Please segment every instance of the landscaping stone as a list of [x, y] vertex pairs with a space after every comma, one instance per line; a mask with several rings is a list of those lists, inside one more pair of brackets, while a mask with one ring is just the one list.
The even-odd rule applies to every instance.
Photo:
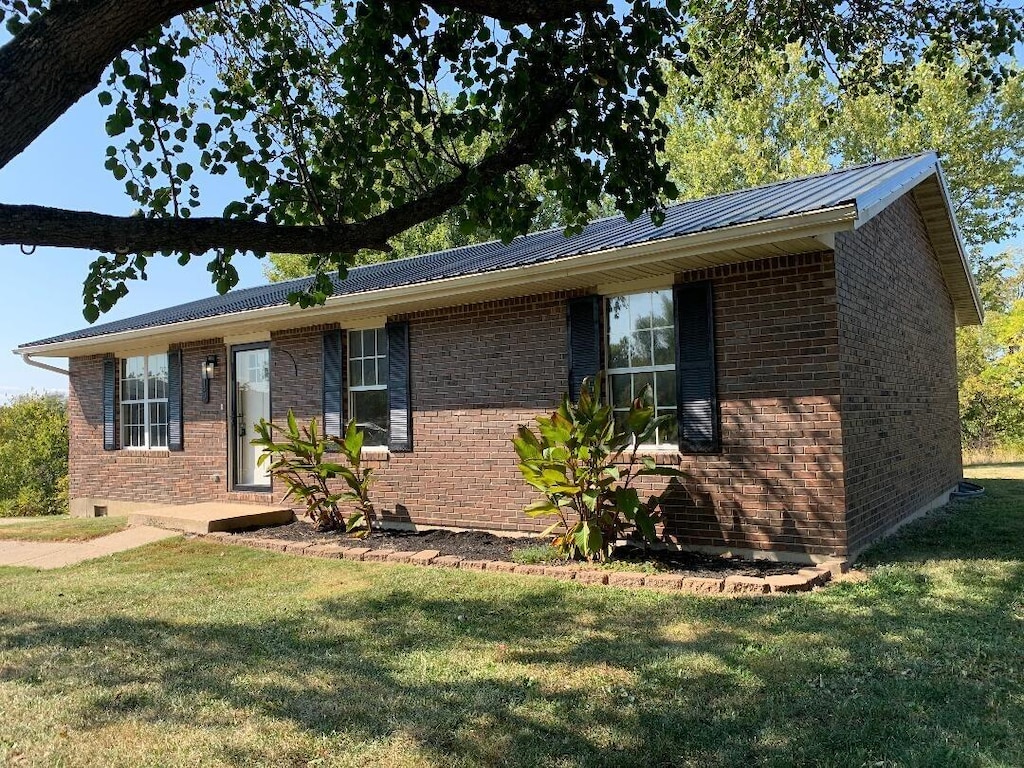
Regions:
[[850, 569], [850, 565], [848, 561], [840, 560], [832, 560], [819, 564], [819, 567], [827, 568], [830, 572], [833, 578], [847, 573]]
[[645, 576], [639, 573], [623, 572], [611, 572], [608, 576], [607, 584], [610, 586], [625, 587], [640, 587], [644, 586], [645, 580]]
[[576, 573], [575, 569], [564, 566], [548, 566], [544, 568], [544, 575], [555, 578], [565, 580], [573, 580]]
[[423, 550], [418, 552], [417, 552], [410, 557], [410, 562], [421, 565], [430, 565], [440, 554], [438, 550]]
[[342, 548], [339, 553], [341, 558], [347, 560], [362, 561], [366, 554], [370, 552], [371, 548], [360, 547], [355, 548]]
[[764, 578], [772, 592], [802, 592], [812, 590], [814, 578], [800, 575], [775, 575]]
[[724, 590], [726, 593], [741, 594], [759, 594], [768, 593], [770, 588], [767, 582], [762, 578], [737, 575], [730, 575], [725, 578], [724, 583]]
[[722, 592], [724, 586], [723, 579], [717, 579], [702, 577], [688, 577], [683, 580], [682, 590], [697, 594], [717, 594]]
[[313, 544], [305, 552], [305, 554], [317, 557], [339, 559], [341, 558], [341, 551], [345, 548], [335, 544]]
[[434, 558], [431, 564], [437, 566], [452, 568], [458, 568], [463, 561], [463, 557], [453, 556], [440, 556], [435, 558]]
[[826, 568], [817, 567], [801, 569], [798, 574], [810, 580], [813, 586], [822, 586], [829, 582], [832, 576], [831, 571]]
[[387, 549], [378, 549], [374, 550], [370, 550], [365, 553], [363, 557], [363, 561], [374, 562], [382, 562], [387, 560], [391, 555], [395, 553], [395, 550]]
[[658, 574], [645, 577], [644, 586], [649, 587], [666, 590], [678, 590], [682, 588], [683, 582], [683, 577], [667, 574]]
[[541, 565], [531, 564], [523, 564], [518, 566], [515, 572], [519, 574], [532, 575], [544, 575], [546, 567]]
[[846, 561], [833, 561], [800, 569], [797, 574], [773, 574], [762, 577], [735, 574], [717, 578], [669, 573], [648, 574], [623, 571], [607, 571], [570, 565], [520, 564], [504, 560], [469, 559], [453, 555], [441, 555], [438, 549], [414, 550], [395, 550], [391, 548], [347, 547], [340, 544], [224, 534], [207, 534], [206, 538], [252, 547], [303, 555], [361, 561], [405, 563], [471, 570], [546, 576], [591, 585], [596, 584], [632, 588], [643, 587], [665, 591], [683, 591], [696, 594], [756, 594], [804, 592], [833, 580], [851, 580], [865, 577], [861, 572], [849, 571]]

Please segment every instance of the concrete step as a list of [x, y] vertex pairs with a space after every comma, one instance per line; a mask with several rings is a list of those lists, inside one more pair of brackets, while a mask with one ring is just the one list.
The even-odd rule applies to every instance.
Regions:
[[269, 506], [220, 502], [206, 502], [175, 506], [165, 506], [129, 514], [129, 523], [133, 526], [141, 525], [193, 533], [207, 533], [234, 530], [251, 527], [275, 525], [291, 522], [294, 518], [292, 510], [285, 506]]

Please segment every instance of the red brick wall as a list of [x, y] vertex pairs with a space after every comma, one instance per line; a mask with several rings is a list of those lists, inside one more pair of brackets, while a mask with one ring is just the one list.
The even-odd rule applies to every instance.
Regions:
[[[832, 261], [829, 253], [781, 258], [681, 276], [693, 280], [711, 277], [715, 284], [717, 350], [724, 450], [720, 456], [659, 455], [661, 461], [677, 462], [692, 476], [674, 487], [669, 534], [681, 543], [761, 549], [788, 549], [814, 554], [832, 554], [843, 550], [841, 451], [838, 418], [838, 358]], [[448, 309], [409, 316], [411, 333], [414, 451], [377, 462], [376, 498], [389, 519], [421, 524], [537, 531], [547, 524], [525, 518], [521, 509], [536, 496], [521, 480], [509, 439], [518, 425], [555, 406], [566, 383], [565, 295], [550, 295]], [[286, 400], [303, 419], [320, 413], [320, 327], [275, 336], [275, 348], [288, 350], [300, 364], [299, 380], [310, 386], [291, 386], [295, 378], [291, 360], [279, 352], [273, 357], [274, 414], [283, 416]]]
[[[226, 368], [223, 347], [219, 339], [183, 345], [183, 372], [184, 452], [132, 450], [103, 451], [102, 426], [102, 356], [70, 359], [69, 409], [71, 434], [70, 449], [70, 495], [72, 499], [90, 498], [140, 502], [166, 503], [227, 498], [225, 405], [226, 389]], [[200, 395], [200, 364], [211, 354], [218, 354], [220, 364], [211, 386], [210, 404], [202, 403]]]
[[[678, 542], [690, 545], [793, 551], [811, 555], [842, 554], [845, 543], [841, 439], [838, 408], [838, 355], [833, 261], [831, 252], [785, 257], [686, 273], [678, 277], [680, 282], [709, 279], [713, 282], [718, 393], [722, 422], [722, 452], [717, 455], [688, 455], [677, 458], [687, 477], [674, 485], [666, 530]], [[663, 484], [651, 482], [651, 490]]]
[[[659, 456], [686, 469], [689, 478], [673, 485], [669, 534], [681, 543], [759, 549], [787, 549], [814, 554], [840, 553], [844, 543], [841, 444], [838, 422], [838, 360], [832, 256], [828, 253], [778, 258], [679, 276], [681, 280], [712, 279], [715, 285], [717, 362], [723, 426], [723, 453], [716, 456]], [[567, 382], [565, 294], [550, 294], [408, 315], [411, 336], [414, 451], [374, 461], [378, 474], [374, 496], [389, 520], [422, 524], [514, 530], [538, 530], [547, 524], [525, 518], [521, 509], [536, 496], [520, 478], [510, 440], [516, 426], [555, 406]], [[227, 493], [224, 350], [217, 342], [188, 347], [185, 360], [186, 452], [139, 455], [102, 452], [99, 394], [100, 358], [73, 361], [72, 408], [91, 408], [92, 419], [75, 417], [73, 495], [161, 501], [237, 498], [277, 500], [281, 494], [241, 496]], [[302, 421], [321, 414], [322, 332], [328, 325], [274, 333], [271, 354], [273, 415], [281, 419], [291, 406]], [[199, 363], [210, 352], [222, 356], [210, 406], [198, 405]], [[221, 483], [207, 479], [219, 470]]]
[[856, 232], [837, 234], [836, 246], [844, 448], [851, 553], [857, 550], [952, 487], [962, 476], [958, 415], [954, 310], [919, 213], [910, 196], [904, 196]]
[[[544, 528], [520, 513], [533, 496], [518, 474], [516, 457], [510, 441], [518, 424], [530, 422], [537, 413], [554, 408], [567, 382], [565, 296], [553, 294], [452, 308], [403, 317], [410, 321], [411, 385], [413, 400], [413, 453], [394, 453], [370, 464], [377, 470], [373, 498], [388, 520], [432, 525], [537, 531]], [[290, 406], [299, 418], [322, 417], [322, 326], [275, 334], [272, 355], [272, 402], [275, 418], [282, 418]], [[298, 378], [284, 350], [298, 362]], [[349, 419], [346, 393], [344, 419]]]

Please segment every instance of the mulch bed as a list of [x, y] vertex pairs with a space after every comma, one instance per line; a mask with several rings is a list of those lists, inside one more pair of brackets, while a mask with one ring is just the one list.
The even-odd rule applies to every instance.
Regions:
[[[459, 532], [440, 530], [417, 531], [378, 530], [368, 537], [359, 539], [338, 531], [318, 531], [306, 520], [298, 520], [284, 525], [235, 531], [233, 535], [241, 537], [258, 537], [270, 535], [277, 539], [323, 544], [334, 543], [374, 549], [413, 550], [437, 550], [442, 555], [458, 556], [470, 560], [493, 560], [514, 561], [513, 554], [516, 550], [544, 546], [545, 539], [525, 536], [500, 536], [484, 532]], [[612, 564], [645, 566], [661, 572], [690, 576], [720, 578], [731, 575], [762, 577], [773, 575], [796, 574], [804, 565], [710, 555], [696, 552], [661, 550], [646, 551], [639, 547], [623, 545], [613, 553]], [[553, 560], [546, 564], [563, 564], [562, 560]]]

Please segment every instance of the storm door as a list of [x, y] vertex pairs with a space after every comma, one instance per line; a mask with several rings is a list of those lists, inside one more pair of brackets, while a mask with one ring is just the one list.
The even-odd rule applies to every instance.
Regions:
[[234, 437], [234, 488], [269, 490], [270, 480], [266, 465], [260, 467], [256, 461], [262, 451], [250, 444], [255, 435], [254, 425], [262, 419], [271, 420], [270, 399], [270, 381], [269, 348], [264, 346], [252, 347], [237, 347], [232, 350], [233, 392], [232, 432]]

